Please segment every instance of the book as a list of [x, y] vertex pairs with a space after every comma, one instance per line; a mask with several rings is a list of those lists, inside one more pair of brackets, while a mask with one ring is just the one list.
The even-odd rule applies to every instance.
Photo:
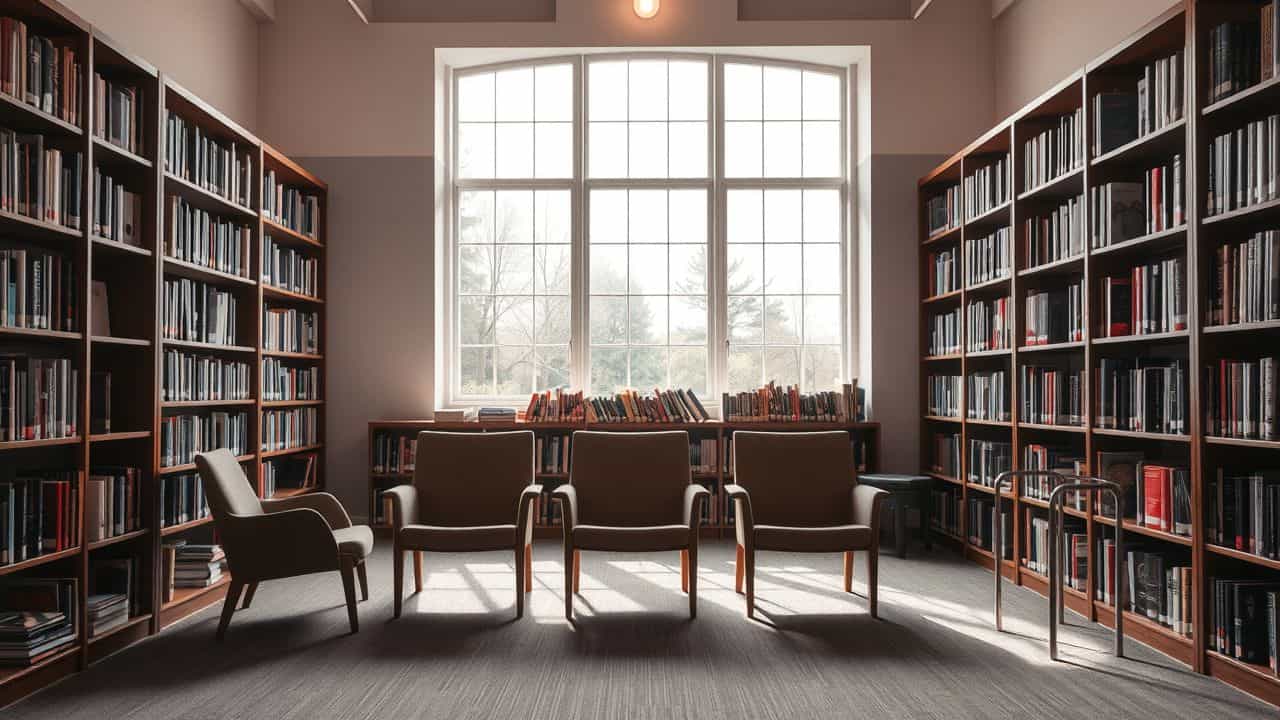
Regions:
[[1143, 183], [1113, 181], [1105, 184], [1090, 186], [1090, 206], [1095, 211], [1091, 214], [1090, 231], [1090, 245], [1096, 249], [1104, 248], [1144, 235], [1149, 222]]
[[1028, 217], [1023, 223], [1023, 257], [1026, 268], [1032, 268], [1081, 255], [1084, 251], [1084, 242], [1086, 227], [1084, 208], [1084, 195], [1064, 200], [1058, 207], [1048, 213]]
[[105, 173], [101, 168], [95, 166], [93, 178], [94, 212], [90, 228], [93, 234], [99, 238], [137, 247], [141, 247], [142, 231], [142, 214], [144, 207], [142, 196], [138, 193], [129, 190], [123, 181]]
[[282, 352], [309, 354], [318, 354], [320, 350], [319, 330], [321, 325], [319, 312], [302, 311], [294, 308], [268, 307], [264, 306], [262, 318], [262, 346], [264, 350]]
[[224, 199], [248, 209], [250, 205], [252, 163], [249, 146], [213, 137], [202, 127], [169, 110], [165, 119], [164, 166], [166, 172], [187, 181]]
[[80, 490], [77, 471], [45, 470], [41, 471], [19, 470], [11, 467], [0, 469], [0, 564], [11, 564], [76, 547], [82, 542], [79, 522]]
[[1011, 271], [1012, 229], [1006, 226], [994, 230], [985, 236], [965, 239], [964, 246], [963, 265], [966, 286], [970, 287], [994, 280], [1010, 277]]
[[966, 351], [973, 352], [1007, 349], [1012, 347], [1013, 326], [1010, 311], [1011, 300], [1006, 297], [972, 301], [966, 307], [966, 326], [967, 336]]
[[[721, 419], [730, 422], [852, 422], [861, 421], [863, 412], [860, 391], [856, 379], [850, 383], [846, 383], [837, 391], [801, 392], [798, 386], [780, 386], [770, 383], [754, 391], [732, 394], [722, 393]], [[624, 403], [621, 409], [625, 416], [636, 415], [635, 411]], [[694, 399], [702, 415], [706, 416], [705, 409]]]
[[[246, 400], [250, 398], [252, 377], [250, 363], [177, 349], [165, 349], [162, 359], [161, 395], [164, 402], [218, 401], [225, 400]], [[318, 377], [318, 369], [313, 367], [305, 370], [286, 368], [278, 358], [263, 358], [262, 392], [264, 401], [304, 399], [313, 399], [297, 396], [299, 388], [309, 388]]]
[[0, 579], [0, 666], [25, 666], [34, 664], [75, 643], [78, 629], [78, 584], [76, 578], [41, 578], [8, 576]]
[[1003, 370], [970, 373], [966, 378], [966, 390], [965, 394], [968, 419], [1006, 422], [1011, 419], [1008, 373]]
[[1098, 359], [1094, 374], [1094, 406], [1096, 415], [1095, 426], [1104, 429], [1119, 429], [1138, 432], [1185, 435], [1189, 428], [1187, 413], [1187, 383], [1184, 359], [1167, 360], [1155, 357], [1138, 358], [1133, 360], [1104, 357]]
[[962, 309], [958, 307], [953, 310], [941, 313], [934, 314], [931, 319], [927, 350], [929, 355], [937, 356], [961, 353], [962, 344], [963, 322]]
[[[235, 345], [237, 340], [238, 300], [231, 291], [187, 278], [164, 278], [162, 292], [162, 336], [167, 339], [223, 345]], [[263, 337], [265, 343], [269, 330], [277, 330], [264, 324]], [[265, 349], [278, 349], [269, 347], [264, 344]]]
[[229, 219], [195, 206], [178, 196], [169, 196], [165, 211], [167, 228], [164, 249], [167, 257], [243, 278], [250, 278], [252, 231], [248, 224]]
[[248, 454], [248, 413], [242, 412], [211, 411], [205, 414], [184, 414], [163, 416], [160, 420], [160, 457], [163, 468], [193, 463], [195, 454], [225, 448], [238, 456]]
[[965, 206], [965, 219], [972, 220], [1011, 201], [1012, 195], [1012, 173], [1009, 152], [989, 158], [989, 162], [964, 178], [962, 195]]
[[[1137, 484], [1138, 467], [1143, 463], [1144, 456], [1141, 452], [1123, 451], [1097, 451], [1095, 455], [1096, 459], [1093, 469], [1097, 477], [1117, 484], [1121, 488], [1119, 494], [1123, 501], [1125, 518], [1135, 518], [1138, 505]], [[1111, 519], [1116, 519], [1116, 509], [1110, 493], [1100, 493], [1100, 514]]]
[[961, 414], [962, 387], [961, 376], [957, 375], [930, 375], [926, 377], [927, 397], [927, 411], [930, 416], [959, 418]]
[[1027, 191], [1043, 185], [1080, 167], [1084, 158], [1084, 109], [1078, 107], [1075, 111], [1044, 121], [1048, 126], [1039, 133], [1024, 141], [1022, 161], [1023, 173], [1023, 190]]
[[144, 105], [141, 89], [133, 85], [118, 83], [96, 72], [93, 77], [94, 105], [94, 118], [93, 129], [96, 136], [121, 149], [137, 154], [142, 146], [143, 134], [143, 113]]
[[71, 358], [41, 358], [22, 355], [0, 355], [0, 440], [11, 442], [75, 437], [80, 432], [79, 403], [79, 371], [73, 366]]
[[1137, 139], [1139, 135], [1139, 98], [1136, 89], [1125, 88], [1095, 94], [1092, 99], [1093, 149], [1093, 156], [1098, 157]]
[[280, 182], [274, 170], [268, 168], [263, 174], [262, 215], [269, 219], [314, 240], [318, 240], [318, 233], [320, 214], [320, 199], [318, 195]]
[[0, 326], [73, 332], [79, 331], [79, 313], [82, 301], [79, 286], [82, 277], [74, 262], [66, 256], [34, 248], [11, 245], [7, 247], [0, 246]]
[[1205, 434], [1209, 436], [1249, 439], [1273, 440], [1280, 439], [1280, 424], [1276, 421], [1280, 408], [1276, 405], [1280, 395], [1277, 391], [1277, 358], [1272, 355], [1251, 360], [1220, 359], [1216, 364], [1203, 366], [1204, 399], [1203, 408]]
[[261, 417], [261, 449], [265, 452], [315, 445], [319, 443], [320, 411], [315, 407], [294, 408], [263, 411]]
[[319, 297], [319, 259], [309, 256], [299, 249], [280, 243], [269, 234], [265, 234], [262, 242], [261, 273], [263, 282], [274, 287], [310, 297]]

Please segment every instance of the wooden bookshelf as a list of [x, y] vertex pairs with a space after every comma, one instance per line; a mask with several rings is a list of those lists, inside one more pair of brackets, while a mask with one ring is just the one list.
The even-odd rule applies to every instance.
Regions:
[[[486, 432], [517, 430], [529, 430], [544, 441], [556, 437], [567, 439], [577, 430], [628, 432], [683, 430], [689, 433], [691, 442], [706, 439], [712, 440], [715, 450], [714, 471], [699, 471], [695, 464], [692, 479], [707, 486], [712, 492], [709, 518], [704, 517], [702, 532], [706, 537], [730, 537], [734, 530], [723, 485], [732, 481], [730, 454], [732, 434], [739, 430], [788, 432], [843, 430], [850, 433], [858, 462], [857, 472], [878, 472], [880, 453], [880, 425], [874, 422], [837, 423], [831, 422], [719, 422], [662, 423], [513, 422], [503, 423], [458, 422], [436, 422], [432, 420], [373, 420], [368, 423], [368, 516], [370, 525], [380, 532], [388, 532], [391, 526], [380, 517], [381, 492], [391, 487], [414, 482], [412, 472], [376, 471], [376, 437], [382, 434], [410, 438], [422, 431]], [[542, 502], [550, 502], [549, 489], [569, 480], [569, 472], [544, 472], [541, 465], [536, 465], [535, 480], [548, 488]], [[559, 526], [549, 524], [540, 516], [534, 530], [536, 536], [555, 538], [561, 531]]]
[[[195, 471], [194, 464], [161, 467], [161, 417], [224, 410], [249, 414], [248, 445], [240, 461], [260, 493], [263, 456], [316, 453], [318, 485], [323, 486], [324, 394], [302, 402], [263, 403], [261, 366], [265, 356], [260, 331], [263, 308], [279, 303], [320, 312], [320, 339], [323, 344], [327, 188], [323, 182], [168, 77], [164, 73], [53, 0], [0, 0], [0, 15], [26, 20], [36, 32], [70, 38], [83, 71], [81, 119], [75, 125], [0, 93], [0, 127], [44, 134], [55, 147], [82, 154], [80, 228], [71, 228], [0, 211], [0, 233], [17, 242], [63, 254], [71, 260], [78, 274], [79, 307], [73, 332], [0, 327], [0, 351], [68, 357], [79, 372], [78, 413], [81, 424], [73, 437], [0, 443], [0, 463], [24, 470], [77, 470], [82, 498], [90, 468], [106, 465], [139, 468], [143, 510], [139, 529], [0, 567], [0, 578], [27, 574], [76, 578], [79, 595], [76, 642], [31, 667], [0, 668], [0, 708], [223, 598], [230, 576], [209, 588], [177, 590], [173, 602], [162, 603], [160, 547], [164, 542], [187, 537], [199, 542], [217, 541], [210, 518], [161, 528], [159, 482], [173, 473]], [[248, 159], [249, 205], [231, 202], [170, 172], [165, 163], [165, 116], [171, 109], [212, 137], [235, 142]], [[232, 275], [167, 256], [166, 199], [176, 194], [216, 215], [249, 226], [251, 237], [247, 276]], [[236, 293], [238, 305], [236, 346], [164, 339], [162, 280], [167, 277], [191, 277]], [[173, 349], [250, 364], [251, 392], [247, 400], [167, 403], [161, 394], [164, 352]], [[143, 579], [137, 611], [124, 625], [88, 638], [86, 601], [91, 567], [97, 558], [136, 556]], [[318, 259], [320, 284], [315, 297], [295, 297], [287, 290], [266, 289], [261, 270], [262, 237], [268, 233]], [[321, 198], [316, 239], [261, 216], [264, 168], [287, 168], [285, 181]], [[113, 83], [137, 89], [139, 144], [131, 150], [99, 137], [94, 122], [94, 72]], [[131, 245], [104, 236], [93, 225], [95, 168], [140, 197], [142, 214]], [[267, 453], [261, 451], [261, 412], [311, 406], [320, 414], [318, 441], [303, 448]], [[90, 432], [90, 373], [103, 370], [112, 372], [111, 425], [109, 432]], [[93, 280], [107, 283], [109, 332], [89, 327], [96, 309], [91, 291]], [[323, 354], [289, 355], [286, 362], [319, 367], [321, 394], [325, 388]], [[302, 492], [282, 489], [277, 496]]]
[[[1192, 632], [1188, 636], [1125, 609], [1126, 633], [1199, 671], [1218, 678], [1274, 704], [1280, 704], [1280, 678], [1268, 668], [1242, 663], [1213, 651], [1206, 634], [1212, 620], [1212, 577], [1257, 577], [1280, 581], [1280, 562], [1209, 543], [1205, 535], [1208, 482], [1221, 466], [1271, 467], [1280, 441], [1210, 437], [1203, 427], [1201, 365], [1219, 358], [1268, 354], [1248, 346], [1276, 342], [1280, 320], [1208, 327], [1204, 322], [1211, 288], [1207, 267], [1213, 250], [1223, 241], [1237, 241], [1258, 230], [1280, 227], [1280, 201], [1267, 202], [1205, 218], [1210, 138], [1275, 112], [1280, 84], [1275, 78], [1210, 105], [1208, 99], [1209, 30], [1220, 22], [1249, 15], [1260, 5], [1244, 0], [1186, 0], [1074, 73], [918, 180], [921, 289], [931, 271], [926, 256], [983, 236], [1006, 222], [1011, 228], [1013, 278], [982, 296], [1009, 293], [1015, 347], [1010, 353], [964, 352], [957, 358], [920, 357], [922, 468], [936, 480], [935, 489], [954, 492], [961, 506], [956, 530], [932, 528], [937, 536], [960, 548], [966, 557], [989, 568], [994, 567], [992, 552], [972, 544], [965, 509], [974, 496], [992, 497], [993, 489], [971, 482], [967, 448], [972, 438], [1009, 442], [1013, 469], [1021, 469], [1024, 447], [1031, 442], [1064, 448], [1090, 463], [1098, 450], [1140, 450], [1148, 460], [1189, 468], [1192, 487], [1192, 535], [1185, 537], [1123, 521], [1129, 539], [1162, 549], [1192, 566]], [[1084, 255], [1029, 268], [1023, 262], [1021, 224], [1067, 195], [1082, 194], [1089, 214], [1089, 190], [1115, 180], [1140, 181], [1145, 170], [1170, 161], [1175, 154], [1182, 157], [1184, 224], [1102, 247], [1093, 248], [1086, 227]], [[1094, 371], [1102, 357], [1173, 357], [1186, 361], [1188, 433], [1179, 435], [1097, 427]], [[1171, 257], [1184, 260], [1188, 328], [1165, 333], [1100, 338], [1102, 310], [1099, 300], [1103, 279], [1136, 264]], [[1135, 83], [1145, 64], [1180, 51], [1185, 53], [1183, 118], [1104, 153], [1094, 154], [1090, 113], [1095, 93]], [[1013, 202], [962, 223], [959, 229], [929, 236], [924, 204], [988, 162], [993, 152], [1012, 151]], [[1010, 424], [929, 416], [926, 376], [997, 369], [1010, 372]], [[1022, 366], [1056, 364], [1084, 371], [1084, 423], [1076, 428], [1037, 424], [1022, 420], [1017, 374]], [[1086, 108], [1084, 165], [1031, 189], [1022, 187], [1023, 141], [1043, 127], [1042, 121], [1078, 107]], [[1083, 341], [1041, 346], [1023, 346], [1024, 299], [1028, 291], [1054, 287], [1066, 278], [1081, 282], [1084, 324]], [[1090, 549], [1085, 593], [1066, 589], [1067, 607], [1110, 627], [1116, 608], [1094, 597], [1093, 588], [1099, 576], [1094, 549], [1116, 524], [1095, 512], [1090, 501], [1088, 511], [1066, 509], [1083, 523]], [[1028, 544], [1022, 525], [1027, 512], [1045, 513], [1047, 502], [1023, 496], [1019, 488], [1001, 506], [1012, 511], [1015, 566], [1004, 570], [1015, 583], [1047, 594], [1047, 578], [1023, 564]], [[954, 477], [935, 470], [932, 438], [934, 433], [959, 434], [962, 449]], [[920, 298], [921, 347], [926, 347], [932, 316], [956, 303], [967, 308], [975, 288], [965, 288], [956, 299]]]

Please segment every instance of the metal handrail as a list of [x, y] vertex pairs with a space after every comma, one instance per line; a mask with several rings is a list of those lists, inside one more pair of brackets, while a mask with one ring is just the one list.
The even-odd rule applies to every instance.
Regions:
[[995, 557], [994, 570], [994, 620], [997, 631], [1003, 631], [1002, 612], [1002, 567], [1005, 527], [1000, 505], [1002, 498], [1001, 494], [1006, 484], [1016, 496], [1016, 490], [1012, 482], [1015, 478], [1048, 477], [1059, 481], [1055, 485], [1067, 482], [1065, 476], [1058, 472], [1047, 470], [1019, 470], [1001, 472], [995, 479], [996, 502], [995, 525], [993, 553]]
[[1124, 632], [1123, 628], [1124, 574], [1124, 555], [1123, 534], [1124, 500], [1122, 488], [1114, 482], [1092, 477], [1070, 476], [1063, 480], [1074, 480], [1057, 486], [1051, 491], [1049, 502], [1049, 538], [1050, 542], [1049, 573], [1049, 642], [1050, 660], [1058, 660], [1057, 638], [1059, 622], [1065, 617], [1062, 586], [1062, 529], [1064, 514], [1063, 503], [1068, 490], [1107, 492], [1111, 494], [1116, 508], [1114, 586], [1115, 614], [1115, 625], [1114, 652], [1116, 657], [1123, 657]]

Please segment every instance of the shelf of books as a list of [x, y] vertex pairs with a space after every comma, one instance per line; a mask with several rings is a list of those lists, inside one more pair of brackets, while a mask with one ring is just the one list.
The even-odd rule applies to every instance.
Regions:
[[[282, 416], [258, 445], [249, 441], [266, 426], [265, 413], [319, 408], [323, 361], [300, 368], [273, 360], [273, 382], [265, 381], [259, 322], [277, 305], [292, 309], [311, 297], [323, 298], [323, 216], [313, 201], [292, 199], [293, 207], [259, 219], [262, 187], [273, 167], [292, 168], [285, 184], [324, 198], [324, 185], [56, 2], [0, 0], [0, 56], [19, 52], [33, 63], [0, 63], [0, 143], [7, 154], [26, 156], [44, 181], [28, 192], [9, 174], [0, 178], [0, 371], [0, 608], [13, 624], [0, 626], [0, 707], [219, 600], [228, 578], [191, 459], [199, 447], [237, 447], [247, 472], [267, 495], [306, 492], [318, 485], [323, 420]], [[271, 222], [306, 239], [311, 254], [287, 267], [263, 264], [263, 227]], [[263, 401], [297, 399], [316, 404], [263, 409]], [[281, 455], [258, 467], [266, 443]], [[279, 297], [262, 294], [267, 285], [281, 290]], [[318, 332], [299, 322], [297, 333]]]
[[[920, 180], [922, 469], [934, 478], [934, 531], [978, 563], [995, 567], [993, 520], [998, 511], [1011, 531], [1000, 551], [1002, 572], [1020, 584], [1046, 594], [1049, 486], [1026, 478], [995, 496], [994, 479], [1005, 469], [1049, 469], [1116, 479], [1127, 489], [1123, 522], [1130, 581], [1121, 600], [1128, 634], [1188, 665], [1279, 704], [1275, 608], [1280, 590], [1280, 467], [1275, 348], [1280, 347], [1280, 237], [1277, 93], [1280, 55], [1277, 1], [1181, 3], [1038, 98]], [[1115, 561], [1115, 509], [1098, 497], [1068, 497], [1064, 543], [1072, 557], [1064, 571], [1066, 605], [1092, 620], [1113, 625], [1118, 594], [1107, 579]]]
[[526, 409], [482, 408], [477, 412], [437, 410], [435, 420], [374, 420], [369, 422], [369, 523], [381, 532], [390, 530], [390, 510], [382, 492], [392, 486], [413, 483], [417, 434], [424, 431], [478, 432], [512, 430], [531, 430], [535, 437], [535, 480], [545, 487], [535, 510], [537, 537], [559, 537], [560, 507], [550, 496], [556, 486], [569, 482], [573, 432], [581, 430], [630, 431], [685, 430], [689, 435], [691, 476], [712, 491], [712, 501], [704, 504], [702, 520], [703, 534], [709, 537], [727, 536], [733, 532], [733, 516], [722, 487], [733, 480], [732, 437], [737, 430], [795, 431], [840, 430], [849, 432], [858, 472], [876, 472], [879, 460], [879, 424], [862, 420], [862, 402], [855, 382], [835, 391], [803, 394], [794, 388], [768, 386], [753, 392], [723, 395], [717, 420], [691, 389], [673, 389], [650, 393], [626, 391], [610, 396], [584, 396], [583, 392], [551, 391], [533, 395]]

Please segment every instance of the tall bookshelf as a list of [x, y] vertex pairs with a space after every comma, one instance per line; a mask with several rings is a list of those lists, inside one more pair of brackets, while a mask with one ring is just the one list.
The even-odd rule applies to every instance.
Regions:
[[[1123, 42], [1075, 72], [919, 180], [921, 348], [928, 348], [935, 315], [961, 307], [960, 351], [921, 355], [921, 468], [935, 479], [935, 494], [957, 504], [956, 527], [933, 529], [968, 558], [1044, 595], [1049, 580], [1023, 563], [1029, 547], [1026, 518], [1047, 516], [1047, 503], [1027, 495], [1021, 484], [995, 498], [994, 489], [971, 478], [969, 449], [972, 439], [1009, 443], [1011, 469], [1024, 469], [1024, 451], [1031, 444], [1059, 447], [1083, 459], [1090, 471], [1099, 451], [1140, 451], [1147, 461], [1189, 468], [1191, 491], [1191, 536], [1181, 536], [1124, 520], [1127, 539], [1185, 559], [1191, 565], [1191, 630], [1183, 634], [1125, 609], [1125, 633], [1200, 672], [1212, 675], [1272, 703], [1280, 705], [1280, 678], [1268, 667], [1245, 663], [1214, 651], [1206, 635], [1213, 613], [1212, 577], [1252, 578], [1280, 582], [1280, 562], [1216, 545], [1207, 538], [1208, 487], [1220, 468], [1275, 468], [1280, 441], [1214, 437], [1205, 428], [1202, 366], [1222, 358], [1253, 359], [1280, 345], [1280, 320], [1215, 327], [1205, 321], [1213, 288], [1209, 265], [1216, 245], [1280, 226], [1280, 202], [1271, 201], [1207, 217], [1208, 149], [1212, 136], [1265, 117], [1280, 105], [1280, 78], [1272, 78], [1210, 104], [1209, 99], [1210, 29], [1226, 19], [1256, 17], [1262, 2], [1189, 0], [1169, 10]], [[1184, 221], [1095, 248], [1085, 224], [1083, 251], [1047, 262], [1031, 263], [1024, 253], [1025, 223], [1072, 196], [1082, 198], [1084, 218], [1100, 212], [1090, 193], [1110, 182], [1141, 182], [1146, 169], [1170, 163], [1174, 155], [1181, 155]], [[1177, 360], [1184, 364], [1187, 396], [1185, 433], [1140, 432], [1099, 426], [1096, 369], [1106, 359], [1135, 357]], [[1179, 51], [1185, 54], [1183, 117], [1104, 152], [1095, 149], [1091, 113], [1096, 94], [1135, 84], [1145, 65]], [[1112, 338], [1103, 330], [1105, 278], [1122, 276], [1135, 265], [1166, 259], [1180, 260], [1186, 292], [1186, 327]], [[927, 203], [958, 185], [965, 194], [964, 179], [1002, 153], [1012, 153], [1012, 199], [985, 213], [961, 216], [952, 226], [930, 233]], [[1078, 425], [1040, 424], [1023, 417], [1019, 372], [1026, 367], [1046, 367], [1081, 372], [1083, 414]], [[986, 236], [994, 226], [1010, 228], [1009, 275], [969, 284], [962, 270], [958, 289], [931, 293], [932, 255], [954, 249], [964, 259], [965, 242]], [[1023, 178], [1028, 163], [1025, 142], [1063, 114], [1084, 108], [1083, 162], [1030, 187]], [[1045, 344], [1026, 344], [1024, 302], [1027, 294], [1080, 284], [1083, 323], [1080, 336]], [[1098, 542], [1112, 535], [1115, 522], [1089, 499], [1078, 509], [1068, 509], [1069, 521], [1078, 523], [1089, 547], [1084, 589], [1063, 588], [1066, 605], [1091, 620], [1113, 626], [1115, 606], [1095, 596]], [[1005, 350], [970, 349], [965, 307], [995, 297], [1009, 297], [1013, 344]], [[1009, 372], [1008, 421], [974, 419], [965, 379], [994, 368]], [[1012, 519], [1012, 557], [1000, 558], [984, 545], [981, 529], [969, 527], [965, 509], [974, 498], [987, 498]], [[929, 376], [960, 376], [959, 416], [930, 413]], [[953, 472], [940, 472], [934, 434], [959, 436], [960, 450]]]
[[[70, 260], [77, 273], [74, 330], [38, 330], [0, 325], [0, 353], [69, 358], [77, 373], [78, 424], [74, 436], [0, 443], [0, 482], [22, 473], [52, 470], [72, 472], [77, 496], [83, 500], [91, 469], [108, 466], [137, 468], [138, 527], [97, 541], [86, 542], [84, 501], [74, 503], [75, 529], [80, 541], [72, 547], [0, 566], [0, 579], [32, 577], [75, 578], [77, 590], [76, 641], [26, 667], [0, 667], [0, 708], [223, 599], [229, 577], [209, 588], [179, 589], [166, 601], [162, 586], [162, 545], [174, 540], [217, 541], [210, 518], [163, 526], [159, 487], [166, 479], [195, 469], [190, 463], [166, 464], [162, 460], [161, 426], [165, 418], [180, 414], [235, 410], [247, 414], [248, 424], [243, 466], [257, 492], [264, 495], [263, 464], [315, 455], [315, 484], [305, 488], [278, 488], [276, 498], [323, 488], [324, 319], [327, 186], [323, 182], [63, 6], [51, 0], [0, 0], [0, 16], [23, 20], [33, 32], [65, 40], [82, 68], [80, 121], [74, 124], [0, 92], [0, 127], [44, 135], [47, 146], [81, 153], [83, 170], [77, 180], [82, 197], [79, 228], [71, 228], [0, 210], [0, 231], [6, 246], [54, 252]], [[166, 116], [172, 110], [211, 137], [236, 143], [248, 165], [247, 203], [232, 202], [165, 167]], [[234, 293], [238, 301], [235, 344], [221, 345], [168, 339], [163, 329], [163, 282], [175, 278], [195, 279]], [[171, 199], [175, 197], [218, 218], [233, 220], [248, 231], [247, 269], [241, 276], [170, 256]], [[248, 396], [221, 400], [165, 400], [165, 351], [175, 349], [247, 363]], [[133, 556], [140, 576], [128, 622], [89, 637], [87, 599], [93, 569], [100, 560]], [[111, 83], [136, 89], [138, 142], [129, 149], [97, 135], [95, 72]], [[296, 308], [315, 313], [320, 347], [309, 353], [279, 353], [266, 349], [261, 332], [263, 312], [272, 308]], [[140, 208], [132, 244], [106, 237], [93, 222], [99, 199], [94, 190], [95, 169], [138, 197]], [[300, 232], [263, 213], [263, 176], [273, 169], [278, 181], [317, 198], [314, 232]], [[275, 287], [262, 276], [262, 246], [267, 235], [316, 263], [314, 293]], [[292, 408], [313, 408], [317, 414], [315, 436], [306, 444], [263, 450], [264, 413]], [[315, 391], [303, 400], [262, 400], [262, 362], [277, 355], [291, 367], [315, 369]], [[110, 429], [90, 426], [106, 397], [90, 398], [91, 374], [110, 371]], [[94, 281], [106, 283], [106, 310], [93, 292]], [[107, 316], [109, 329], [90, 324], [96, 313]]]

